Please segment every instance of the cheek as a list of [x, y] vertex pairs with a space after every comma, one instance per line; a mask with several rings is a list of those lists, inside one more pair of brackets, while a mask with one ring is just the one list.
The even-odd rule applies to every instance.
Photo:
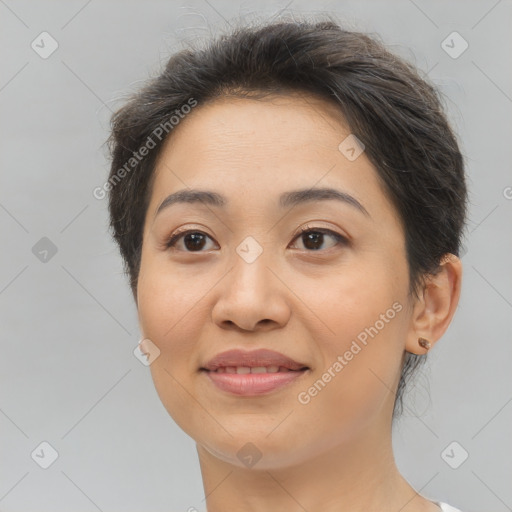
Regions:
[[201, 290], [195, 285], [193, 276], [187, 276], [186, 272], [181, 271], [177, 272], [163, 257], [145, 256], [143, 253], [138, 283], [138, 308], [139, 320], [144, 333], [149, 338], [151, 334], [156, 338], [163, 341], [168, 336], [172, 336], [174, 331], [181, 329], [185, 326], [190, 326], [190, 320], [188, 316], [193, 308], [199, 301], [201, 297]]
[[[390, 399], [400, 374], [400, 367], [403, 348], [403, 327], [406, 322], [405, 304], [392, 272], [377, 266], [371, 269], [352, 268], [334, 280], [330, 279], [321, 293], [311, 297], [315, 304], [309, 303], [314, 311], [318, 311], [319, 325], [327, 326], [328, 330], [318, 328], [325, 333], [316, 339], [318, 353], [323, 355], [319, 366], [311, 382], [311, 402], [316, 401], [316, 407], [329, 411], [333, 423], [361, 428], [362, 424], [379, 412], [386, 401]], [[329, 409], [333, 403], [336, 407]]]
[[160, 270], [162, 266], [141, 265], [141, 272], [138, 285], [138, 308], [139, 322], [142, 336], [151, 340], [160, 349], [160, 354], [149, 366], [155, 388], [162, 403], [175, 422], [186, 432], [190, 429], [192, 403], [190, 397], [191, 388], [190, 383], [198, 367], [197, 348], [191, 340], [200, 339], [200, 329], [207, 319], [203, 314], [208, 313], [201, 309], [201, 289], [185, 285], [183, 278], [178, 278], [174, 275], [168, 275]]
[[306, 283], [297, 293], [316, 315], [318, 325], [324, 325], [323, 332], [331, 334], [324, 337], [324, 345], [329, 353], [336, 353], [352, 340], [358, 338], [362, 343], [378, 333], [380, 338], [387, 338], [403, 319], [405, 308], [403, 302], [403, 287], [392, 270], [381, 265], [370, 265], [361, 263], [342, 269], [337, 273], [315, 281], [314, 288], [311, 288], [311, 283]]
[[187, 374], [196, 370], [195, 347], [191, 340], [199, 339], [202, 327], [208, 319], [208, 313], [203, 306], [206, 302], [201, 300], [205, 292], [202, 286], [194, 286], [194, 280], [185, 273], [170, 272], [159, 262], [143, 259], [141, 263], [141, 269], [138, 286], [138, 315], [142, 336], [151, 340], [160, 349], [160, 357], [150, 366], [165, 367], [171, 373], [182, 378]]

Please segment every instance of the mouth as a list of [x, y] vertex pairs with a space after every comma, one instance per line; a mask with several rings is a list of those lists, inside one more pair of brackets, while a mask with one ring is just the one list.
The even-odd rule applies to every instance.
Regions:
[[215, 371], [224, 368], [226, 373], [247, 373], [251, 372], [258, 373], [277, 373], [281, 371], [290, 370], [301, 370], [307, 366], [279, 352], [267, 349], [261, 348], [260, 349], [249, 351], [238, 349], [232, 349], [218, 354], [201, 366], [201, 369]]
[[310, 371], [309, 367], [304, 367], [297, 370], [292, 370], [286, 367], [271, 366], [267, 367], [220, 367], [214, 370], [208, 370], [203, 368], [199, 371], [206, 376], [209, 382], [215, 386], [218, 390], [232, 395], [243, 396], [256, 396], [268, 394], [284, 388], [302, 377]]
[[277, 366], [257, 366], [253, 367], [245, 366], [235, 366], [219, 367], [214, 370], [210, 370], [205, 368], [200, 368], [201, 371], [205, 371], [215, 373], [222, 373], [243, 375], [244, 374], [263, 374], [267, 373], [270, 374], [292, 372], [301, 372], [310, 368], [306, 366], [296, 370], [292, 369], [282, 366]]
[[232, 349], [218, 354], [200, 367], [199, 372], [207, 377], [209, 383], [213, 383], [217, 389], [230, 394], [252, 396], [260, 395], [272, 392], [296, 381], [311, 370], [308, 366], [284, 354], [269, 349], [261, 348], [256, 350], [248, 351], [240, 349]]

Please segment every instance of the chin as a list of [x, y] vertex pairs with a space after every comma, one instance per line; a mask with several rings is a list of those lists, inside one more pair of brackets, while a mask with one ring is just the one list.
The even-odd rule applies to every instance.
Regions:
[[266, 429], [264, 433], [248, 428], [241, 430], [233, 429], [231, 424], [229, 431], [231, 436], [221, 429], [224, 435], [221, 439], [197, 439], [198, 451], [202, 448], [214, 457], [226, 463], [242, 469], [256, 470], [272, 470], [283, 469], [301, 463], [310, 457], [308, 446], [305, 440], [298, 440], [290, 437], [289, 433], [284, 428], [279, 434], [278, 430], [271, 432], [275, 427], [275, 422], [272, 427]]

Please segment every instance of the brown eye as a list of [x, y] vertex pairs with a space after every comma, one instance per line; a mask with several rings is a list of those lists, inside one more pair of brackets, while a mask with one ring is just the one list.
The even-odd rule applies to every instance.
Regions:
[[212, 239], [206, 234], [200, 231], [188, 230], [187, 231], [175, 233], [169, 239], [165, 244], [167, 248], [175, 248], [175, 247], [180, 239], [183, 239], [183, 244], [185, 247], [185, 252], [202, 252], [202, 250], [205, 246], [207, 237], [208, 238]]
[[[312, 228], [308, 227], [302, 229], [299, 235], [294, 240], [302, 239], [305, 249], [309, 251], [316, 251], [324, 249], [328, 249], [337, 245], [348, 243], [347, 242], [346, 238], [334, 231], [322, 228]], [[335, 243], [326, 248], [322, 246], [325, 240], [325, 235], [327, 235], [334, 239]]]
[[[341, 235], [331, 230], [323, 228], [313, 228], [307, 227], [302, 229], [298, 236], [293, 240], [302, 239], [304, 247], [308, 252], [313, 251], [326, 250], [340, 244], [348, 244], [347, 239]], [[207, 244], [207, 239], [213, 240], [208, 234], [195, 230], [185, 230], [185, 231], [174, 233], [165, 244], [166, 248], [177, 250], [182, 250], [185, 252], [204, 252], [203, 250]], [[334, 241], [329, 248], [323, 247], [326, 235]], [[183, 240], [181, 248], [177, 248], [178, 243]]]

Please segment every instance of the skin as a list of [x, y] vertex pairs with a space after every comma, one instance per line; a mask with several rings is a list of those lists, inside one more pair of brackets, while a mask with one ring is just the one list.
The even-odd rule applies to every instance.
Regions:
[[[150, 367], [157, 393], [172, 418], [196, 442], [208, 511], [329, 511], [434, 512], [440, 508], [416, 492], [398, 472], [391, 448], [391, 417], [404, 351], [422, 354], [427, 351], [416, 342], [421, 335], [434, 345], [449, 325], [459, 300], [462, 268], [459, 258], [447, 254], [437, 276], [427, 281], [417, 301], [410, 297], [403, 226], [365, 153], [350, 162], [337, 147], [351, 133], [339, 115], [322, 100], [312, 96], [295, 94], [261, 100], [225, 98], [195, 108], [175, 129], [160, 153], [144, 228], [137, 301], [141, 334], [161, 351]], [[277, 350], [310, 367], [308, 373], [277, 391], [257, 397], [241, 397], [218, 390], [199, 369], [215, 354], [232, 348]], [[373, 325], [396, 301], [403, 307], [306, 405], [298, 402], [298, 393], [309, 389], [366, 328]], [[316, 187], [331, 187], [351, 194], [368, 210], [368, 217], [349, 204], [332, 200], [311, 202], [280, 210], [277, 197], [284, 191]], [[176, 204], [154, 215], [162, 201], [171, 193], [190, 188], [214, 190], [229, 200], [224, 208], [201, 204]], [[316, 251], [297, 230], [304, 226], [329, 229], [349, 239], [344, 245], [328, 234], [321, 237]], [[207, 234], [199, 249], [182, 237], [173, 249], [165, 247], [166, 238], [181, 228]], [[235, 250], [247, 236], [252, 236], [264, 250], [254, 262], [248, 263]], [[236, 454], [250, 441], [262, 457], [250, 468]]]

